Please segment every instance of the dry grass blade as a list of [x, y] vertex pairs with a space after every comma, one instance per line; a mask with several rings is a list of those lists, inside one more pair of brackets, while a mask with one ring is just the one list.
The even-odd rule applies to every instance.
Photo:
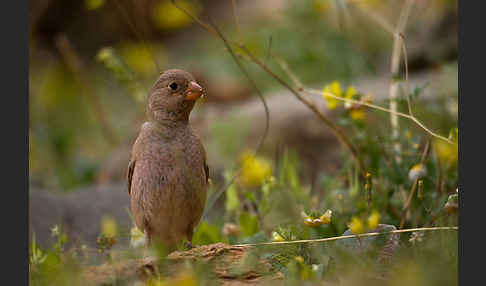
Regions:
[[328, 238], [316, 239], [301, 240], [287, 241], [282, 241], [268, 242], [248, 244], [237, 244], [232, 246], [238, 247], [243, 246], [254, 246], [277, 245], [286, 245], [290, 244], [311, 243], [324, 242], [340, 240], [354, 238], [377, 236], [386, 234], [403, 233], [425, 231], [429, 231], [452, 230], [458, 230], [458, 227], [426, 227], [422, 228], [403, 229], [383, 232], [377, 232], [367, 233], [356, 235], [351, 235], [332, 237]]

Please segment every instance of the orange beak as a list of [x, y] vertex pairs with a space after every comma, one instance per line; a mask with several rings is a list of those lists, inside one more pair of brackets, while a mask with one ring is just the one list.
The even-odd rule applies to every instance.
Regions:
[[203, 91], [200, 85], [193, 81], [191, 81], [185, 93], [185, 99], [188, 100], [194, 100], [194, 101], [201, 97], [203, 95]]

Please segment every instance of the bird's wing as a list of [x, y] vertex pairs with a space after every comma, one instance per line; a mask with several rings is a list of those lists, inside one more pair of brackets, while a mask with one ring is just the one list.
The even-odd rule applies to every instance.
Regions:
[[128, 165], [128, 167], [126, 176], [128, 188], [128, 193], [130, 196], [131, 191], [132, 177], [134, 172], [135, 166], [136, 161], [133, 159], [131, 159]]

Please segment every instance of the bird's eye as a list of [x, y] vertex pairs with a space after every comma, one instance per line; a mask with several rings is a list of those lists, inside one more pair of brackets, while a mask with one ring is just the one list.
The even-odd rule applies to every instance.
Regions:
[[169, 84], [169, 88], [173, 90], [176, 90], [178, 88], [178, 84], [175, 82], [173, 82]]

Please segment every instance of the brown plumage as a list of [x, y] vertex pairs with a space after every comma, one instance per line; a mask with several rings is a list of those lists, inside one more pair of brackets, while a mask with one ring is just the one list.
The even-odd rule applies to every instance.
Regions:
[[131, 210], [137, 227], [145, 233], [148, 246], [152, 240], [158, 240], [172, 251], [185, 238], [191, 243], [194, 228], [198, 223], [202, 215], [205, 203], [208, 178], [208, 168], [206, 164], [205, 151], [201, 142], [189, 125], [189, 115], [194, 106], [195, 102], [202, 94], [202, 90], [191, 74], [182, 70], [168, 70], [161, 75], [150, 91], [146, 109], [148, 121], [143, 124], [139, 134], [132, 148], [127, 174], [128, 192], [130, 196]]

